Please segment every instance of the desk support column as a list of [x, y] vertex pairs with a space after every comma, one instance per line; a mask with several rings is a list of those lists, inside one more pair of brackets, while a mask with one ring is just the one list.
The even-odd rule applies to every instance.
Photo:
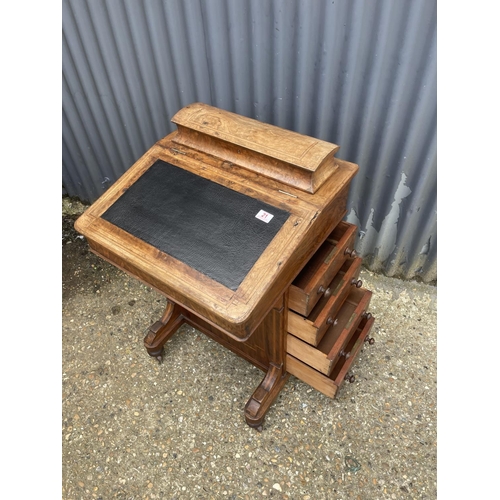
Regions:
[[163, 359], [164, 345], [168, 340], [178, 329], [185, 321], [182, 308], [176, 304], [167, 300], [166, 308], [161, 319], [150, 326], [144, 340], [144, 345], [149, 355], [156, 358], [161, 363]]
[[261, 430], [265, 415], [269, 408], [276, 398], [289, 377], [285, 369], [286, 349], [288, 298], [288, 289], [279, 299], [257, 329], [265, 340], [266, 351], [269, 361], [269, 367], [266, 375], [245, 406], [245, 418], [248, 425]]

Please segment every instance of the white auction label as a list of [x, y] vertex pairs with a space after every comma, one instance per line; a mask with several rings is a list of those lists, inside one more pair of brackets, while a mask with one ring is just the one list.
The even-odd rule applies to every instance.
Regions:
[[275, 216], [263, 210], [260, 210], [255, 217], [267, 223]]

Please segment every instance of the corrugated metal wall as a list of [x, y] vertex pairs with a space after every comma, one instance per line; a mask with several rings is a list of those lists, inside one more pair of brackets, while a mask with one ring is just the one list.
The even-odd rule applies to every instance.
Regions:
[[348, 221], [360, 226], [357, 249], [370, 269], [392, 276], [436, 280], [437, 239], [436, 188], [436, 0], [63, 0], [63, 189], [70, 195], [92, 202], [155, 142], [176, 128], [169, 120], [182, 106], [199, 101], [340, 145], [339, 157], [360, 164], [360, 172], [353, 182], [348, 203]]

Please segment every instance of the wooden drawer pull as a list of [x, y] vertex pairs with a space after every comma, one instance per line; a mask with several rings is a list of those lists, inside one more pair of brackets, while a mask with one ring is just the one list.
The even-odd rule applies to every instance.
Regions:
[[344, 255], [348, 255], [352, 258], [358, 257], [357, 256], [357, 252], [353, 249], [346, 248], [344, 252]]
[[354, 277], [351, 281], [351, 285], [353, 285], [357, 287], [355, 288], [360, 288], [362, 285], [362, 281], [358, 279], [357, 281]]
[[344, 379], [350, 383], [353, 383], [355, 380], [355, 376], [353, 375], [351, 375], [347, 373], [344, 378]]
[[330, 325], [337, 325], [338, 323], [338, 319], [333, 320], [333, 319], [330, 315], [327, 320], [326, 323]]
[[[374, 317], [373, 316], [371, 313], [365, 311], [361, 316], [363, 318], [367, 318], [365, 319], [369, 320]], [[365, 343], [366, 341], [369, 345], [373, 345], [375, 343], [375, 339], [367, 336], [364, 340]]]
[[324, 294], [324, 295], [326, 298], [330, 296], [331, 295], [331, 291], [330, 288], [325, 289], [321, 284], [317, 292], [319, 294]]

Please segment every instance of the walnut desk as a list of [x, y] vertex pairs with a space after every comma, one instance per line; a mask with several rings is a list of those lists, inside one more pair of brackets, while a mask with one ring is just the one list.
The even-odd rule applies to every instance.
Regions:
[[[263, 370], [264, 378], [244, 407], [246, 422], [253, 427], [260, 427], [270, 406], [289, 377], [287, 346], [289, 311], [293, 281], [345, 216], [349, 185], [358, 169], [357, 165], [333, 158], [339, 146], [240, 116], [200, 103], [195, 103], [180, 110], [173, 118], [178, 129], [156, 143], [77, 220], [75, 227], [88, 241], [91, 250], [102, 258], [162, 293], [168, 299], [163, 317], [150, 327], [144, 341], [147, 352], [161, 361], [165, 343], [183, 323], [187, 323]], [[306, 299], [295, 293], [295, 299], [307, 309], [321, 298], [329, 281], [311, 293], [300, 289]], [[295, 363], [295, 374], [304, 371]]]

